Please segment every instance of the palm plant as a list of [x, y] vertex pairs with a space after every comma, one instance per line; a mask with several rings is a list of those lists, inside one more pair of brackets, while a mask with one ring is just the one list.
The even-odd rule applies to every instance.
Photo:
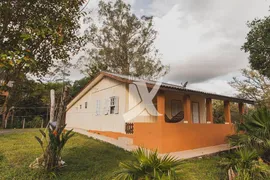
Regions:
[[244, 147], [245, 148], [240, 148], [236, 150], [234, 154], [233, 154], [228, 158], [223, 158], [221, 162], [221, 165], [225, 167], [226, 169], [230, 171], [231, 169], [233, 175], [231, 176], [233, 177], [237, 180], [246, 180], [257, 179], [255, 180], [265, 179], [270, 176], [270, 171], [269, 166], [260, 159], [258, 154], [256, 150], [255, 149], [251, 149]]
[[229, 143], [233, 146], [253, 148], [257, 150], [260, 156], [261, 155], [264, 160], [269, 162], [270, 158], [270, 111], [265, 108], [263, 108], [255, 111], [244, 116], [243, 115], [244, 120], [245, 121], [236, 123], [236, 129], [237, 133], [234, 135], [228, 137]]
[[139, 148], [137, 150], [133, 151], [133, 155], [136, 159], [135, 162], [124, 163], [120, 163], [120, 165], [119, 165], [121, 169], [117, 172], [116, 173], [114, 179], [117, 180], [140, 180], [157, 179], [155, 180], [162, 179], [178, 179], [180, 173], [179, 173], [181, 161], [169, 155], [168, 154], [162, 157], [159, 157], [157, 150], [155, 151], [150, 151], [145, 149]]

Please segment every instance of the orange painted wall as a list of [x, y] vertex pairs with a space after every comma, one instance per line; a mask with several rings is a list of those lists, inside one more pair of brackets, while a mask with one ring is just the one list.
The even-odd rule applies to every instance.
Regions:
[[87, 131], [89, 132], [105, 136], [110, 137], [116, 139], [118, 139], [120, 137], [127, 137], [132, 138], [133, 136], [133, 134], [126, 134], [117, 132], [105, 131], [89, 130]]
[[134, 127], [133, 142], [134, 145], [138, 145], [138, 146], [153, 150], [158, 149], [159, 153], [162, 149], [161, 133], [162, 134], [159, 130], [160, 129], [160, 125], [157, 123], [134, 123]]
[[225, 124], [173, 124], [165, 123], [161, 125], [164, 126], [160, 129], [158, 128], [157, 123], [135, 123], [134, 126], [134, 141], [133, 139], [134, 144], [140, 146], [151, 149], [158, 149], [160, 153], [165, 153], [179, 151], [187, 150], [205, 147], [218, 145], [226, 143], [225, 139], [227, 135], [234, 133], [233, 125]]

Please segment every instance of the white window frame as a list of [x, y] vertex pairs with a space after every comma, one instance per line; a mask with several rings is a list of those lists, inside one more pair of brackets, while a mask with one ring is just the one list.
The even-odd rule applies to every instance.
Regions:
[[117, 96], [112, 96], [111, 98], [110, 96], [109, 107], [109, 114], [118, 114], [119, 112], [119, 97]]

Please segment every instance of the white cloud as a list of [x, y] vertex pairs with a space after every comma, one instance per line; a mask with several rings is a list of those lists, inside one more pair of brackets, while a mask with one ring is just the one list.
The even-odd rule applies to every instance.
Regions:
[[201, 83], [197, 83], [191, 84], [187, 87], [189, 88], [197, 90], [205, 91], [218, 94], [222, 94], [226, 95], [233, 96], [237, 94], [237, 91], [229, 85], [227, 80], [213, 79], [215, 80], [209, 80], [205, 82]]
[[[230, 87], [227, 83], [232, 78], [226, 74], [237, 72], [241, 69], [247, 67], [248, 63], [247, 54], [240, 50], [241, 47], [245, 41], [245, 37], [248, 31], [246, 24], [247, 20], [252, 20], [257, 17], [262, 17], [268, 14], [269, 1], [243, 0], [230, 0], [226, 1], [206, 0], [202, 1], [188, 0], [190, 1], [178, 0], [165, 1], [161, 0], [154, 0], [151, 5], [149, 10], [155, 15], [155, 26], [159, 33], [156, 43], [157, 47], [163, 55], [162, 63], [171, 64], [171, 72], [167, 75], [166, 80], [178, 83], [188, 81], [192, 83], [192, 87], [202, 88], [204, 90], [224, 93], [229, 94], [234, 94], [235, 90]], [[221, 80], [224, 76], [228, 79]]]
[[[226, 83], [233, 77], [227, 74], [232, 73], [239, 72], [240, 69], [245, 68], [248, 64], [247, 54], [239, 49], [245, 41], [245, 37], [248, 31], [246, 24], [247, 20], [252, 20], [256, 17], [262, 17], [269, 14], [268, 11], [270, 2], [263, 0], [229, 0], [225, 1], [207, 0], [200, 1], [193, 0], [125, 0], [132, 4], [132, 11], [139, 15], [154, 15], [154, 19], [155, 27], [158, 32], [158, 36], [156, 40], [156, 46], [163, 55], [162, 62], [171, 65], [171, 72], [165, 79], [177, 83], [185, 81], [189, 81], [191, 86], [195, 88], [201, 88], [207, 91], [219, 92], [228, 94], [236, 92]], [[98, 0], [92, 0], [87, 7], [95, 11], [93, 18], [97, 10]], [[81, 76], [77, 73], [76, 77]]]

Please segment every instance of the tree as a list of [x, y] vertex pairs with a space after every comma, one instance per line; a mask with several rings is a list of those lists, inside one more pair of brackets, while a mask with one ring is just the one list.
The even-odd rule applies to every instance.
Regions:
[[101, 70], [106, 70], [111, 72], [134, 76], [138, 77], [143, 76], [146, 78], [156, 78], [164, 75], [168, 72], [169, 68], [161, 63], [158, 50], [154, 46], [154, 42], [158, 33], [153, 29], [153, 17], [149, 17], [143, 16], [140, 20], [136, 15], [131, 13], [131, 6], [125, 3], [121, 0], [117, 0], [114, 4], [111, 2], [106, 3], [100, 0], [98, 13], [100, 22], [98, 24], [92, 23], [89, 28], [87, 34], [89, 43], [94, 47], [87, 50], [87, 56], [80, 57], [79, 64], [83, 67], [82, 71], [88, 75], [92, 76], [92, 75]]
[[79, 80], [76, 80], [73, 85], [71, 89], [71, 91], [70, 95], [72, 98], [76, 96], [81, 90], [82, 89], [89, 83], [90, 79], [93, 79], [90, 77], [85, 77]]
[[[83, 14], [80, 10], [80, 6], [83, 4], [83, 0], [72, 0], [68, 1], [64, 0], [53, 1], [43, 0], [45, 1], [32, 0], [28, 1], [10, 0], [2, 0], [0, 3], [0, 66], [5, 72], [7, 76], [1, 77], [4, 82], [4, 86], [0, 87], [2, 89], [8, 90], [10, 92], [4, 103], [3, 114], [7, 115], [7, 112], [11, 105], [9, 98], [15, 93], [5, 85], [11, 80], [15, 81], [14, 84], [16, 86], [18, 80], [23, 76], [30, 74], [37, 76], [41, 76], [47, 73], [49, 68], [53, 66], [56, 62], [63, 61], [68, 61], [71, 53], [76, 53], [79, 48], [82, 44], [82, 38], [75, 33], [80, 27], [79, 20]], [[8, 116], [3, 116], [7, 118]]]
[[250, 29], [249, 33], [247, 34], [246, 41], [242, 47], [242, 48], [245, 52], [249, 52], [249, 61], [252, 68], [259, 71], [261, 74], [266, 76], [270, 78], [270, 30], [270, 16], [269, 16], [262, 19], [256, 19], [250, 22], [248, 22], [248, 26]]
[[[214, 123], [219, 124], [223, 124], [225, 123], [224, 110], [224, 102], [220, 100], [213, 100], [213, 115]], [[232, 103], [231, 101], [230, 105], [231, 105], [230, 109], [232, 122], [239, 121], [241, 117], [238, 108], [238, 104], [236, 103]]]
[[256, 101], [257, 105], [270, 107], [270, 79], [260, 73], [259, 71], [247, 69], [243, 69], [242, 72], [243, 77], [244, 75], [244, 79], [242, 80], [235, 77], [234, 76], [233, 81], [230, 82], [230, 85], [236, 89], [240, 94], [238, 96], [242, 98], [250, 99]]
[[[18, 121], [20, 117], [21, 116], [27, 116], [27, 120], [30, 124], [35, 117], [36, 116], [42, 116], [45, 120], [47, 117], [47, 110], [49, 110], [45, 107], [49, 107], [50, 101], [50, 90], [54, 88], [57, 97], [56, 102], [59, 102], [62, 92], [64, 84], [61, 82], [42, 82], [44, 83], [37, 82], [29, 78], [24, 78], [21, 82], [14, 87], [13, 91], [16, 92], [16, 96], [10, 96], [10, 100], [12, 103], [13, 109], [12, 107], [12, 112], [10, 112], [10, 114], [15, 113], [14, 123], [17, 119]], [[15, 122], [12, 126], [12, 121], [6, 125], [11, 128], [16, 127], [16, 123]], [[4, 103], [4, 99], [0, 99], [0, 103]], [[22, 126], [17, 123], [17, 125]]]

